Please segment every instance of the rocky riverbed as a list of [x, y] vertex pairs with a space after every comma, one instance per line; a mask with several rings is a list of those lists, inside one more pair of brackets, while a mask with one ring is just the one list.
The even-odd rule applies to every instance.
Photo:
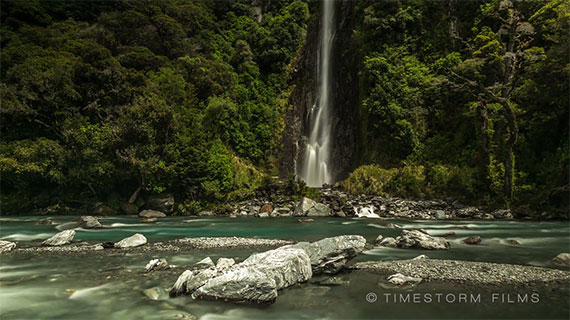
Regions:
[[[99, 217], [97, 222], [90, 218], [52, 216], [3, 218], [0, 236], [5, 252], [1, 255], [0, 292], [9, 301], [2, 315], [8, 318], [33, 318], [33, 314], [42, 314], [44, 319], [83, 318], [95, 313], [100, 318], [140, 318], [152, 313], [158, 319], [164, 314], [204, 317], [251, 318], [264, 318], [269, 310], [280, 318], [315, 317], [368, 319], [377, 315], [380, 307], [386, 317], [397, 318], [413, 309], [415, 314], [441, 315], [441, 306], [416, 306], [391, 304], [389, 308], [367, 302], [365, 296], [371, 291], [383, 298], [383, 293], [428, 292], [459, 293], [468, 290], [491, 290], [509, 293], [522, 285], [529, 292], [539, 290], [542, 305], [530, 305], [508, 312], [519, 315], [551, 313], [555, 315], [563, 314], [568, 258], [568, 236], [567, 225], [561, 222], [507, 221], [373, 219], [324, 217], [281, 217], [277, 219], [212, 217], [160, 217], [153, 223], [142, 223], [139, 217]], [[170, 299], [169, 291], [183, 273], [203, 269], [213, 270], [204, 274], [209, 285], [198, 283], [196, 290]], [[324, 240], [348, 234], [359, 235], [355, 250], [341, 251], [342, 255], [329, 253], [338, 245]], [[505, 306], [472, 305], [469, 313], [483, 317], [504, 310]], [[369, 268], [347, 270], [345, 266], [375, 263], [374, 259], [395, 267], [378, 270]], [[436, 265], [432, 267], [416, 262], [409, 269], [398, 267], [419, 255], [427, 255]], [[247, 300], [223, 290], [226, 284], [239, 291], [240, 284], [251, 283]], [[478, 269], [460, 260], [478, 260], [484, 267], [490, 261], [502, 263], [499, 269]], [[448, 305], [444, 308], [449, 316], [464, 311], [465, 306]], [[561, 272], [560, 281], [551, 281], [549, 270]], [[478, 244], [465, 243], [464, 238], [480, 236]], [[54, 237], [67, 244], [56, 246], [46, 240]], [[225, 300], [273, 304], [267, 305], [229, 303]], [[394, 239], [395, 247], [382, 245], [382, 239]], [[454, 267], [459, 275], [477, 282], [453, 278]], [[555, 312], [546, 306], [548, 302], [562, 309]], [[297, 274], [295, 270], [310, 270], [312, 275], [307, 281], [308, 272]], [[297, 259], [301, 254], [292, 252], [303, 251], [308, 259]], [[520, 244], [514, 246], [507, 240], [515, 240]], [[484, 313], [481, 306], [493, 310]], [[551, 268], [534, 268], [532, 264]], [[78, 220], [90, 222], [78, 225]], [[548, 286], [539, 284], [542, 278]]]
[[[184, 205], [176, 201], [173, 195], [169, 194], [151, 195], [139, 198], [136, 204], [125, 202], [113, 205], [99, 202], [90, 207], [83, 207], [79, 209], [60, 207], [34, 211], [34, 214], [46, 215], [59, 213], [68, 214], [89, 214], [93, 216], [107, 216], [121, 214], [138, 215], [143, 223], [153, 223], [162, 218], [173, 215], [212, 216], [227, 216], [231, 217], [250, 216], [263, 218], [274, 217], [288, 217], [292, 216], [303, 217], [349, 217], [388, 218], [432, 220], [458, 220], [462, 219], [495, 220], [525, 219], [532, 220], [549, 220], [557, 217], [547, 212], [534, 212], [527, 207], [517, 208], [513, 210], [507, 209], [492, 210], [465, 205], [456, 200], [450, 199], [436, 199], [430, 200], [404, 199], [390, 196], [354, 195], [345, 192], [339, 187], [327, 187], [315, 189], [310, 198], [289, 194], [284, 188], [282, 182], [265, 186], [256, 190], [244, 200], [227, 202], [211, 209], [194, 212], [183, 209]], [[91, 219], [83, 219], [77, 223], [87, 228], [96, 228], [101, 226]], [[47, 220], [41, 223], [50, 223]]]
[[294, 243], [293, 241], [274, 239], [253, 238], [239, 237], [199, 237], [195, 238], [183, 238], [152, 243], [148, 243], [139, 246], [123, 248], [105, 248], [105, 243], [98, 243], [82, 242], [59, 246], [47, 246], [15, 247], [5, 254], [31, 253], [78, 254], [84, 253], [105, 255], [106, 254], [115, 254], [121, 252], [128, 252], [132, 253], [143, 252], [161, 252], [182, 253], [197, 250], [219, 249], [240, 248], [268, 248], [281, 246]]
[[[266, 190], [259, 190], [252, 199], [229, 204], [224, 211], [207, 211], [199, 212], [198, 216], [218, 215], [241, 216], [273, 217], [286, 216], [306, 216], [313, 217], [318, 216], [351, 217], [358, 216], [372, 218], [384, 217], [390, 218], [454, 220], [458, 219], [483, 219], [487, 220], [504, 219], [512, 219], [516, 217], [509, 209], [488, 211], [475, 207], [463, 205], [457, 201], [439, 200], [420, 200], [404, 199], [386, 196], [352, 195], [338, 189], [328, 188], [319, 189], [320, 198], [316, 201], [308, 198], [302, 198], [298, 200], [294, 200], [289, 197], [281, 195], [272, 189]], [[548, 218], [548, 214], [544, 214], [544, 218]]]
[[507, 286], [526, 287], [546, 287], [557, 288], [570, 286], [570, 270], [558, 270], [538, 267], [518, 265], [468, 261], [425, 259], [418, 259], [391, 261], [359, 262], [349, 267], [354, 270], [367, 270], [385, 274], [394, 274], [398, 273], [425, 281], [439, 281], [482, 286], [494, 286], [503, 287]]

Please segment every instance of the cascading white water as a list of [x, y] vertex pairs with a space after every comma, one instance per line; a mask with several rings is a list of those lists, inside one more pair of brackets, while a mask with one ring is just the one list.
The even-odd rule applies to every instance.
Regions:
[[328, 164], [329, 164], [331, 150], [330, 139], [330, 134], [331, 120], [330, 115], [331, 101], [330, 97], [331, 77], [331, 64], [330, 59], [334, 33], [334, 0], [322, 0], [322, 6], [320, 40], [320, 53], [318, 77], [319, 81], [319, 88], [317, 101], [308, 112], [310, 133], [305, 150], [304, 161], [300, 176], [310, 187], [319, 187], [326, 183], [331, 183]]

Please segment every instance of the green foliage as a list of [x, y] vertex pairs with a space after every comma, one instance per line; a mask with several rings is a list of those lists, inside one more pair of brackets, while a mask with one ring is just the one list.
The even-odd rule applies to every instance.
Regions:
[[341, 182], [341, 186], [348, 192], [354, 194], [385, 195], [389, 187], [391, 181], [397, 173], [397, 169], [385, 169], [377, 165], [366, 165], [358, 168], [353, 172], [350, 175], [347, 179]]
[[[528, 204], [534, 209], [547, 210], [543, 205], [551, 192], [564, 189], [568, 182], [568, 164], [558, 164], [559, 151], [568, 145], [568, 62], [567, 49], [570, 6], [567, 1], [556, 0], [542, 1], [459, 1], [446, 3], [443, 10], [440, 2], [413, 1], [362, 1], [355, 6], [357, 21], [354, 32], [362, 61], [360, 65], [361, 127], [361, 163], [375, 163], [381, 166], [365, 166], [355, 170], [342, 185], [352, 192], [387, 193], [405, 196], [432, 197], [451, 196], [486, 205], [501, 206], [519, 203]], [[511, 200], [505, 189], [505, 178], [513, 176], [514, 196]], [[516, 136], [511, 158], [509, 147]], [[517, 21], [510, 28], [509, 21]], [[513, 168], [506, 172], [509, 163]]]
[[319, 189], [312, 188], [307, 186], [304, 180], [300, 179], [293, 175], [290, 176], [282, 187], [284, 192], [290, 195], [294, 199], [299, 199], [302, 197], [307, 197], [317, 201], [319, 200], [321, 195]]
[[425, 167], [421, 165], [407, 164], [399, 168], [386, 169], [376, 165], [367, 165], [357, 168], [348, 178], [341, 182], [343, 189], [350, 193], [355, 194], [386, 195], [417, 198], [441, 198], [452, 197], [469, 201], [473, 201], [475, 196], [474, 188], [475, 180], [475, 173], [473, 169], [464, 167], [448, 166], [439, 164]]
[[394, 159], [404, 158], [414, 152], [424, 134], [426, 110], [423, 97], [430, 77], [428, 68], [419, 62], [417, 58], [407, 53], [405, 47], [385, 47], [382, 53], [377, 53], [364, 59], [363, 74], [364, 87], [368, 94], [362, 103], [362, 109], [366, 120], [365, 133], [372, 142], [364, 145], [372, 150], [366, 152], [373, 153], [381, 147], [384, 158], [375, 157], [377, 161], [387, 164], [394, 163]]
[[[210, 203], [247, 198], [270, 175], [276, 174], [277, 154], [284, 125], [284, 114], [291, 90], [290, 75], [306, 35], [310, 14], [319, 14], [314, 2], [297, 0], [277, 1], [266, 5], [260, 22], [252, 14], [251, 1], [11, 1], [3, 2], [0, 17], [0, 80], [1, 118], [0, 163], [3, 211], [16, 212], [14, 203], [27, 204], [17, 210], [95, 198], [102, 200], [117, 192], [126, 197], [140, 187], [149, 192], [172, 192], [181, 200], [180, 214], [191, 214], [208, 207]], [[532, 202], [531, 207], [542, 210], [544, 202], [561, 209], [565, 204], [551, 196], [568, 185], [568, 150], [568, 53], [570, 10], [569, 1], [458, 1], [446, 3], [411, 0], [407, 1], [361, 1], [353, 4], [353, 12], [343, 12], [343, 26], [351, 26], [351, 31], [337, 30], [337, 34], [353, 36], [359, 72], [360, 118], [360, 163], [376, 163], [356, 169], [342, 185], [351, 192], [419, 197], [451, 196], [489, 205]], [[319, 192], [291, 178], [285, 187], [293, 196], [319, 198]], [[509, 117], [515, 117], [518, 139], [509, 158], [508, 141], [515, 127]], [[505, 193], [505, 176], [514, 176], [514, 199]], [[521, 14], [515, 28], [505, 28], [505, 23], [515, 11]], [[509, 61], [514, 61], [515, 72], [509, 75]]]
[[[9, 1], [2, 7], [0, 32], [2, 37], [0, 57], [2, 61], [0, 89], [2, 125], [1, 160], [3, 204], [15, 203], [9, 197], [32, 200], [36, 188], [54, 190], [53, 202], [89, 197], [105, 200], [107, 194], [119, 192], [126, 197], [139, 187], [151, 193], [170, 192], [182, 199], [181, 214], [190, 214], [206, 207], [206, 203], [244, 197], [260, 184], [264, 171], [272, 171], [274, 163], [269, 160], [279, 144], [284, 110], [278, 103], [282, 91], [287, 89], [288, 67], [303, 42], [309, 11], [305, 1], [289, 1], [269, 6], [260, 24], [251, 17], [250, 3], [237, 3], [225, 6], [209, 1], [85, 2], [49, 1]], [[14, 211], [9, 205], [2, 210]]]

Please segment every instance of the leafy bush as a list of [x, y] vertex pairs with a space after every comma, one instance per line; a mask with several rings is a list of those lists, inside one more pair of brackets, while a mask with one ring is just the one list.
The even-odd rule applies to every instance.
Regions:
[[341, 182], [341, 186], [348, 192], [354, 194], [385, 195], [390, 187], [390, 183], [397, 173], [397, 169], [385, 169], [377, 165], [366, 165], [358, 168], [345, 180]]
[[426, 167], [419, 165], [407, 164], [400, 168], [385, 169], [377, 165], [366, 165], [358, 168], [345, 180], [340, 183], [343, 189], [352, 194], [389, 195], [403, 197], [428, 198], [444, 198], [448, 196], [469, 200], [472, 200], [475, 194], [475, 170], [471, 168], [461, 168], [453, 166], [439, 165], [435, 165]]

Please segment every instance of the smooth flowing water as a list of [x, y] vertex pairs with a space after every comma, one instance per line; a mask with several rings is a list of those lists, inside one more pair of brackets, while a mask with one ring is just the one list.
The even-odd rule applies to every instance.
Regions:
[[332, 102], [330, 92], [331, 82], [331, 52], [334, 35], [334, 0], [323, 0], [322, 5], [320, 39], [320, 53], [318, 77], [319, 81], [318, 98], [316, 102], [308, 113], [310, 127], [310, 133], [308, 138], [308, 142], [305, 148], [304, 163], [299, 175], [310, 187], [319, 187], [326, 183], [332, 183], [329, 171], [329, 162], [331, 150], [330, 135], [331, 125], [330, 110]]
[[[143, 294], [143, 290], [158, 286], [167, 290], [176, 280], [178, 273], [160, 271], [147, 274], [143, 273], [144, 266], [152, 258], [166, 257], [171, 265], [189, 266], [209, 255], [214, 261], [219, 257], [233, 257], [239, 262], [257, 249], [213, 249], [179, 253], [124, 252], [117, 250], [79, 254], [28, 253], [11, 253], [0, 256], [0, 319], [175, 319], [191, 313], [203, 319], [300, 319], [443, 318], [568, 318], [568, 290], [540, 292], [540, 303], [492, 303], [487, 300], [491, 293], [472, 288], [440, 283], [423, 283], [414, 289], [387, 289], [379, 285], [386, 276], [359, 271], [338, 275], [345, 284], [338, 286], [327, 286], [318, 283], [323, 277], [315, 277], [307, 284], [300, 284], [279, 292], [279, 296], [274, 304], [261, 306], [219, 302], [195, 301], [188, 297], [150, 299]], [[446, 251], [427, 251], [407, 249], [377, 248], [363, 252], [355, 261], [406, 259], [426, 253], [430, 258], [496, 262], [552, 267], [549, 260], [561, 252], [567, 252], [570, 245], [568, 222], [418, 221], [365, 219], [315, 218], [313, 223], [299, 223], [296, 218], [261, 219], [257, 218], [165, 218], [152, 225], [140, 223], [137, 217], [108, 217], [100, 220], [106, 228], [93, 230], [76, 229], [75, 240], [93, 243], [104, 241], [117, 241], [136, 232], [144, 234], [150, 243], [183, 237], [218, 236], [240, 236], [312, 241], [331, 236], [346, 234], [361, 234], [371, 243], [378, 235], [397, 236], [401, 230], [383, 226], [388, 222], [397, 223], [406, 228], [423, 228], [435, 235], [453, 231], [457, 235], [451, 238], [451, 249]], [[19, 247], [37, 247], [42, 240], [58, 232], [58, 226], [78, 217], [50, 217], [58, 225], [36, 225], [37, 217], [18, 217], [14, 218], [0, 218], [0, 239], [18, 242]], [[384, 294], [443, 292], [447, 294], [457, 294], [472, 291], [482, 294], [482, 303], [404, 303], [384, 300]], [[471, 235], [480, 235], [483, 240], [481, 244], [473, 246], [464, 244], [459, 240]], [[368, 293], [375, 293], [380, 299], [372, 303], [365, 300]], [[518, 240], [520, 246], [509, 245], [508, 239]], [[512, 292], [505, 288], [507, 294], [532, 292]]]

